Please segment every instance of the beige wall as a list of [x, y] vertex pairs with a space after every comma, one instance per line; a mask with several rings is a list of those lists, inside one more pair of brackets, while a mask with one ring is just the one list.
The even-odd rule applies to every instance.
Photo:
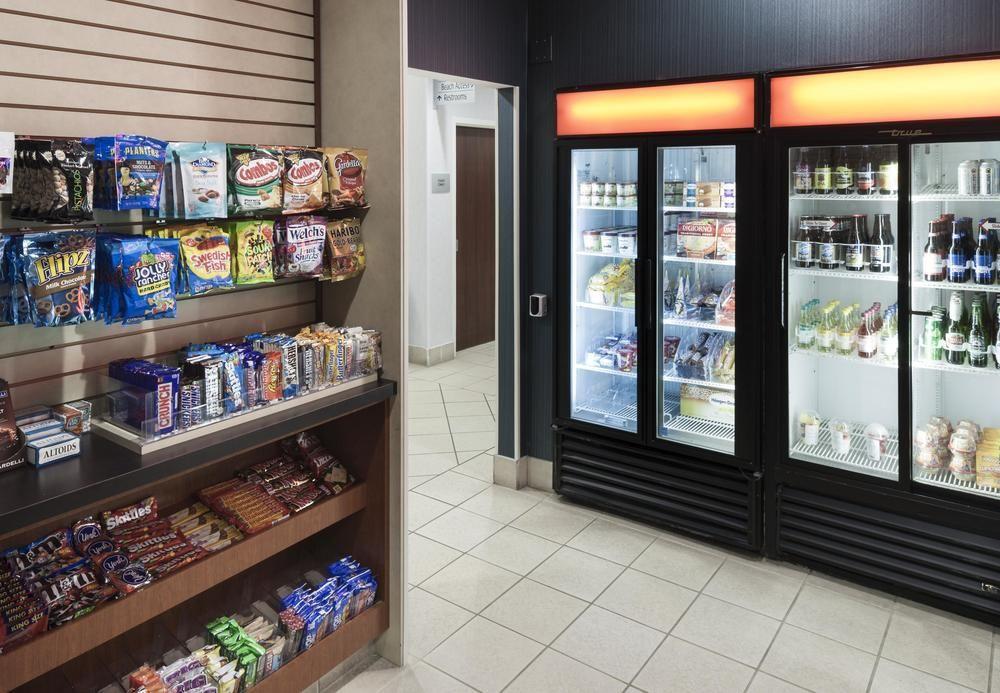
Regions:
[[[324, 287], [323, 314], [330, 320], [373, 327], [383, 331], [384, 374], [403, 385], [403, 313], [402, 180], [402, 0], [320, 0], [321, 144], [366, 147], [370, 153], [367, 189], [372, 208], [365, 219], [363, 231], [368, 259], [367, 271], [357, 281]], [[402, 397], [393, 409], [391, 445], [392, 481], [390, 511], [391, 542], [390, 556], [399, 558], [387, 576], [391, 591], [391, 629], [378, 644], [382, 655], [399, 664], [402, 660], [402, 599], [405, 594], [403, 547], [403, 452], [401, 444]]]

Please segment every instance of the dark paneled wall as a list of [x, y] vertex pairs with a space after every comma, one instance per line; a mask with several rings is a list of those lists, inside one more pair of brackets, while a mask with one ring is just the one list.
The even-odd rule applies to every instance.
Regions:
[[526, 31], [525, 0], [409, 0], [407, 7], [408, 39], [408, 65], [412, 68], [516, 86], [525, 86]]
[[[834, 64], [917, 58], [1000, 50], [1000, 2], [988, 0], [616, 0], [539, 0], [529, 6], [528, 41], [551, 34], [553, 45], [553, 62], [528, 66], [527, 222], [523, 230], [521, 270], [525, 293], [538, 292], [554, 295], [558, 287], [553, 272], [554, 233], [554, 89], [566, 86], [661, 79]], [[525, 453], [551, 460], [553, 321], [525, 318], [522, 410]]]

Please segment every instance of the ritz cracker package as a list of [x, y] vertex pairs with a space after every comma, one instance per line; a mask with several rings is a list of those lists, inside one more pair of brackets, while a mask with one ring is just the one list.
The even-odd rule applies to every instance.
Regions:
[[282, 187], [283, 160], [281, 148], [250, 145], [228, 144], [229, 200], [230, 214], [241, 215], [263, 210], [281, 210], [283, 202]]

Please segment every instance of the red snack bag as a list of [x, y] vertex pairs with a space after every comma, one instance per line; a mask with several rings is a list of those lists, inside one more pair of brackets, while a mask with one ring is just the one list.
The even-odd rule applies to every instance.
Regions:
[[156, 498], [151, 496], [135, 504], [117, 510], [102, 512], [102, 521], [107, 531], [112, 532], [130, 524], [146, 520], [156, 519], [158, 516], [157, 512], [158, 508]]

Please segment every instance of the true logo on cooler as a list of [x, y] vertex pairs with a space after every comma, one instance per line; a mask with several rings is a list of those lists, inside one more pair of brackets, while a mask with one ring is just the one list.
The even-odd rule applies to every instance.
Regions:
[[235, 173], [237, 183], [249, 187], [260, 187], [279, 179], [281, 172], [281, 167], [278, 161], [273, 159], [253, 159], [250, 163], [240, 166]]
[[289, 168], [287, 174], [288, 180], [294, 185], [300, 186], [312, 183], [319, 179], [324, 170], [321, 162], [317, 159], [305, 158], [300, 160]]

